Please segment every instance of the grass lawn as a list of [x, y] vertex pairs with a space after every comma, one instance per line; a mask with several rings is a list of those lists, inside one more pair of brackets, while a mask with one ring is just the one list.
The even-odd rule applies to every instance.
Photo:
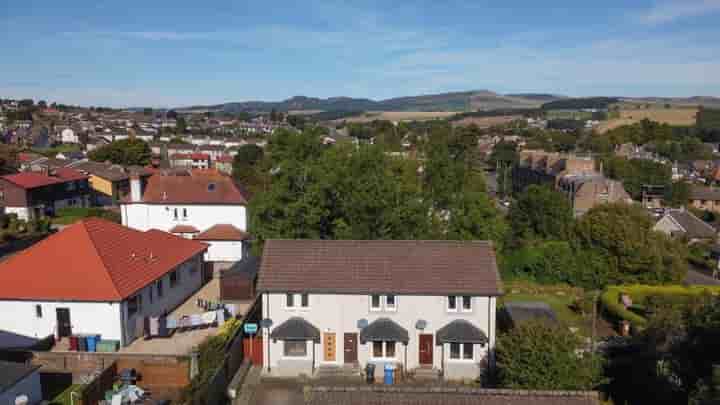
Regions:
[[[72, 404], [70, 396], [71, 392], [78, 392], [85, 386], [80, 384], [73, 384], [67, 388], [50, 401], [50, 405], [70, 405]], [[74, 398], [75, 403], [79, 403], [79, 397], [76, 395]]]
[[[571, 327], [578, 328], [578, 333], [584, 337], [590, 337], [592, 333], [592, 316], [589, 314], [584, 316], [570, 308], [574, 301], [584, 293], [581, 289], [564, 286], [551, 286], [539, 285], [532, 282], [522, 281], [506, 282], [505, 287], [506, 295], [500, 298], [500, 305], [509, 302], [543, 302], [548, 304], [556, 314], [559, 320]], [[598, 316], [596, 325], [597, 329], [597, 336], [603, 336], [614, 335], [613, 328]]]

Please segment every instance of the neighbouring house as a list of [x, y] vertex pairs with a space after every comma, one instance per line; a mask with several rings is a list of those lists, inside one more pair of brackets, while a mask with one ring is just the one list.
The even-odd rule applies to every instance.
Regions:
[[39, 369], [40, 365], [36, 365], [14, 362], [0, 361], [0, 404], [6, 405], [12, 405], [20, 403], [24, 403], [30, 405], [39, 404], [42, 400], [42, 389]]
[[61, 143], [69, 143], [76, 144], [80, 143], [80, 138], [79, 136], [73, 129], [69, 128], [64, 128], [60, 133], [60, 139]]
[[142, 232], [100, 219], [90, 218], [76, 223], [0, 263], [0, 323], [7, 331], [39, 339], [53, 334], [61, 339], [74, 334], [99, 334], [102, 339], [115, 340], [126, 346], [139, 336], [146, 317], [163, 315], [177, 307], [203, 285], [202, 257], [208, 246], [201, 242], [185, 239], [157, 230]]
[[699, 186], [693, 185], [691, 188], [689, 198], [689, 204], [694, 207], [699, 209], [716, 212], [720, 213], [720, 188]]
[[263, 364], [265, 373], [280, 376], [312, 375], [318, 368], [330, 366], [364, 367], [369, 363], [376, 364], [375, 375], [381, 375], [385, 363], [393, 363], [400, 372], [415, 373], [418, 369], [451, 379], [478, 379], [494, 363], [496, 298], [502, 294], [502, 284], [498, 273], [493, 243], [485, 241], [388, 241], [268, 240], [265, 244], [259, 272], [256, 291], [262, 298], [262, 314]]
[[68, 168], [60, 168], [55, 170], [51, 170], [46, 173], [38, 172], [24, 172], [0, 177], [0, 202], [5, 208], [5, 213], [14, 213], [22, 220], [30, 220], [49, 215], [54, 215], [57, 210], [66, 207], [90, 207], [90, 190], [87, 176], [76, 170]]
[[248, 248], [249, 235], [247, 233], [247, 200], [245, 195], [231, 178], [214, 170], [191, 170], [173, 174], [160, 173], [150, 177], [144, 189], [138, 178], [131, 178], [131, 193], [121, 204], [122, 224], [138, 230], [158, 229], [188, 238], [198, 239], [208, 243], [210, 247], [207, 252], [206, 260], [212, 262], [233, 262], [243, 259]]
[[138, 166], [126, 167], [109, 163], [104, 163], [85, 160], [72, 164], [73, 168], [82, 172], [89, 176], [89, 182], [92, 192], [94, 203], [98, 205], [116, 205], [125, 197], [130, 193], [130, 175], [137, 175], [143, 184], [146, 184], [148, 179], [153, 173], [149, 170]]
[[663, 217], [654, 225], [653, 230], [662, 232], [674, 238], [684, 238], [691, 242], [704, 241], [714, 241], [717, 236], [717, 230], [710, 225], [684, 209], [668, 210]]
[[599, 173], [589, 173], [585, 174], [571, 174], [560, 177], [557, 186], [557, 190], [565, 194], [569, 201], [573, 210], [575, 216], [581, 216], [596, 205], [619, 202], [632, 203], [632, 199], [625, 189], [620, 181], [608, 179]]
[[211, 160], [210, 155], [203, 153], [196, 152], [192, 153], [176, 153], [169, 156], [170, 167], [175, 168], [200, 169], [207, 169], [211, 168]]

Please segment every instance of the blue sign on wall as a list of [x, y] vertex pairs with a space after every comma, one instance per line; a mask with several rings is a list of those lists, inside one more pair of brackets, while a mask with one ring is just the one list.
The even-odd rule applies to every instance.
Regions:
[[253, 334], [257, 333], [258, 327], [259, 326], [255, 323], [245, 323], [244, 326], [244, 332], [248, 334]]

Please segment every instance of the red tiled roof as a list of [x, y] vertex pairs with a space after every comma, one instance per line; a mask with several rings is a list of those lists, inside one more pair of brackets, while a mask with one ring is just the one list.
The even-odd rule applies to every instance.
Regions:
[[288, 291], [347, 294], [389, 293], [400, 294], [455, 295], [483, 295], [496, 296], [502, 294], [502, 284], [498, 272], [493, 244], [487, 241], [404, 241], [382, 240], [371, 241], [333, 240], [269, 240], [265, 243], [257, 287], [257, 291], [282, 292]]
[[171, 233], [198, 233], [199, 231], [198, 229], [190, 225], [177, 225], [168, 231]]
[[95, 218], [90, 218], [76, 223], [51, 236], [0, 264], [0, 299], [37, 300], [108, 301], [119, 301], [128, 297], [155, 280], [166, 274], [184, 262], [207, 249], [208, 245], [201, 242], [186, 239], [156, 230], [144, 232], [131, 229], [118, 224]]
[[[194, 170], [187, 175], [168, 175], [156, 174], [149, 178], [142, 199], [142, 203], [159, 204], [213, 204], [236, 205], [247, 205], [247, 200], [244, 194], [231, 178], [213, 170], [202, 171]], [[125, 203], [129, 203], [129, 198], [125, 198]]]
[[203, 153], [176, 153], [171, 156], [171, 159], [176, 160], [206, 160], [210, 159], [210, 155]]
[[206, 230], [195, 237], [195, 239], [211, 241], [242, 241], [249, 238], [249, 233], [244, 232], [232, 225], [228, 224], [217, 224]]
[[55, 171], [55, 175], [51, 176], [36, 172], [24, 172], [10, 175], [2, 176], [2, 178], [14, 184], [23, 188], [28, 189], [67, 182], [68, 181], [80, 180], [87, 179], [87, 176], [76, 170], [68, 168], [60, 168]]
[[228, 163], [232, 163], [234, 158], [232, 157], [234, 156], [226, 155], [221, 155], [214, 160], [217, 162]]

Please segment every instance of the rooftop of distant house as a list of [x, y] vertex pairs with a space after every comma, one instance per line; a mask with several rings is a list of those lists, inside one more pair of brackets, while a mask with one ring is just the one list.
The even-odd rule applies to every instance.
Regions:
[[59, 184], [71, 181], [75, 181], [87, 179], [88, 177], [79, 171], [69, 168], [60, 168], [58, 169], [50, 170], [47, 174], [38, 172], [25, 172], [3, 176], [1, 178], [15, 185], [25, 189], [30, 189], [42, 187], [55, 184]]

